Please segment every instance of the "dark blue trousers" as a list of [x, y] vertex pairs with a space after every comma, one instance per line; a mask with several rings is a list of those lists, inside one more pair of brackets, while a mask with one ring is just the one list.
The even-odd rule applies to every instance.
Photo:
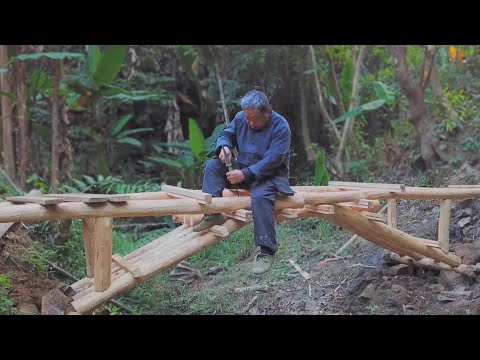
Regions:
[[[255, 244], [261, 247], [263, 252], [273, 254], [277, 252], [278, 248], [276, 237], [274, 217], [274, 208], [277, 190], [272, 180], [269, 179], [259, 182], [254, 181], [250, 186], [251, 194], [251, 202], [254, 227], [254, 234]], [[232, 186], [228, 181], [226, 177], [228, 170], [226, 166], [219, 159], [211, 159], [207, 162], [203, 180], [202, 191], [210, 194], [214, 197], [222, 197], [222, 192], [226, 187], [231, 188]], [[244, 187], [246, 184], [238, 184], [239, 187]]]

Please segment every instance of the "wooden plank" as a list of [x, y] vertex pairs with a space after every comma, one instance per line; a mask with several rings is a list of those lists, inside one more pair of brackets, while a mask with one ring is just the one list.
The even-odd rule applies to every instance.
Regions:
[[406, 187], [404, 184], [390, 184], [372, 183], [352, 182], [330, 181], [329, 182], [329, 186], [333, 186], [357, 188], [363, 188], [384, 189], [388, 189], [405, 191]]
[[203, 214], [182, 214], [178, 215], [173, 215], [172, 217], [173, 221], [178, 222], [180, 222], [187, 225], [187, 226], [192, 227], [200, 223], [203, 218]]
[[115, 253], [112, 257], [113, 260], [122, 267], [131, 272], [134, 277], [134, 278], [138, 278], [142, 276], [142, 274], [138, 266], [135, 265], [126, 260], [119, 255]]
[[94, 276], [94, 287], [96, 292], [102, 292], [108, 289], [111, 283], [112, 255], [112, 249], [113, 219], [110, 217], [100, 217], [96, 219], [94, 227], [95, 243], [95, 253]]
[[370, 212], [364, 211], [360, 213], [362, 214], [368, 218], [370, 220], [384, 222], [386, 222], [386, 220], [383, 214], [381, 214]]
[[439, 222], [438, 229], [438, 242], [440, 247], [445, 253], [449, 253], [449, 229], [451, 209], [451, 200], [447, 199], [441, 201], [440, 208]]
[[6, 200], [14, 203], [34, 203], [42, 205], [50, 205], [59, 203], [63, 202], [63, 200], [59, 198], [55, 197], [39, 196], [18, 196], [14, 197], [10, 197], [6, 198]]
[[387, 200], [388, 207], [387, 212], [388, 221], [388, 225], [396, 229], [398, 228], [397, 223], [397, 207], [396, 200], [394, 199], [391, 199]]
[[86, 272], [88, 278], [94, 278], [95, 252], [95, 228], [96, 218], [88, 218], [83, 220], [83, 234], [85, 255], [86, 265]]
[[250, 220], [245, 217], [245, 216], [238, 215], [234, 213], [224, 213], [224, 215], [230, 218], [238, 220], [243, 222], [247, 222], [247, 223], [252, 221], [250, 218]]
[[480, 185], [449, 185], [446, 187], [451, 188], [480, 188]]
[[49, 194], [48, 197], [54, 197], [62, 199], [66, 202], [81, 202], [86, 203], [107, 202], [108, 200], [108, 196], [106, 195], [84, 194]]
[[199, 192], [198, 192], [194, 190], [186, 189], [179, 187], [167, 185], [166, 186], [165, 184], [161, 186], [162, 190], [167, 192], [167, 194], [172, 195], [174, 196], [179, 195], [183, 197], [192, 198], [197, 200], [201, 203], [206, 204], [208, 204], [212, 202], [212, 195], [207, 193]]
[[322, 214], [334, 214], [335, 210], [333, 205], [306, 205], [305, 208], [309, 211]]
[[248, 222], [249, 221], [252, 221], [253, 219], [252, 211], [244, 209], [239, 209], [235, 211], [235, 215], [238, 215], [246, 218]]
[[109, 202], [118, 203], [123, 203], [128, 201], [129, 199], [130, 201], [130, 196], [128, 195], [123, 195], [115, 194], [113, 195], [106, 195], [108, 196], [108, 200]]
[[210, 230], [217, 236], [222, 237], [226, 237], [230, 234], [228, 230], [229, 229], [224, 226], [219, 225], [215, 225], [210, 228]]

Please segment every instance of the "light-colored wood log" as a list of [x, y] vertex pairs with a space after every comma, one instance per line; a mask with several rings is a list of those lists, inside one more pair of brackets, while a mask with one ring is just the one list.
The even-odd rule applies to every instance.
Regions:
[[332, 205], [306, 205], [305, 208], [310, 211], [312, 212], [324, 214], [333, 214], [334, 212], [334, 206]]
[[101, 195], [93, 194], [85, 194], [82, 193], [78, 194], [48, 194], [48, 198], [49, 197], [59, 198], [66, 202], [76, 202], [91, 203], [106, 202], [108, 201], [108, 197], [109, 196], [100, 194]]
[[232, 213], [225, 213], [224, 215], [231, 218], [246, 222], [250, 222], [254, 220], [253, 219], [252, 211], [247, 210], [243, 209], [239, 209]]
[[82, 219], [83, 227], [83, 234], [85, 255], [86, 265], [86, 272], [88, 278], [94, 278], [95, 255], [96, 257], [95, 246], [95, 228], [96, 218]]
[[198, 201], [203, 204], [207, 204], [211, 203], [212, 198], [211, 194], [201, 192], [201, 193], [192, 190], [174, 186], [166, 185], [162, 185], [161, 187], [163, 191], [165, 191], [170, 195], [179, 195], [182, 197], [192, 198], [197, 200]]
[[[215, 244], [223, 239], [208, 231], [206, 233], [178, 247], [173, 248], [167, 252], [163, 256], [140, 268], [145, 277], [141, 280], [144, 281], [156, 275], [207, 247]], [[75, 310], [83, 314], [88, 314], [109, 300], [116, 297], [138, 285], [138, 280], [134, 278], [131, 273], [127, 272], [121, 276], [114, 280], [111, 285], [106, 291], [100, 292], [93, 291], [77, 300], [75, 300], [71, 303]], [[230, 233], [238, 230], [246, 224], [244, 223], [232, 220], [227, 220], [225, 225]]]
[[365, 188], [382, 189], [386, 189], [399, 190], [404, 191], [407, 187], [403, 184], [392, 184], [374, 183], [352, 182], [330, 181], [329, 182], [329, 186], [347, 187], [358, 188]]
[[351, 202], [339, 203], [342, 205], [347, 206], [357, 211], [364, 211], [377, 212], [381, 209], [381, 205], [379, 200], [371, 200], [361, 199], [357, 202]]
[[210, 228], [210, 229], [216, 236], [225, 237], [229, 236], [229, 232], [227, 228], [223, 226], [219, 225], [215, 225]]
[[438, 232], [438, 242], [441, 248], [445, 253], [449, 253], [449, 227], [450, 223], [451, 205], [451, 199], [441, 200], [440, 209], [439, 219]]
[[163, 191], [160, 191], [156, 192], [150, 192], [132, 193], [124, 194], [129, 196], [129, 200], [156, 200], [169, 199], [167, 192]]
[[398, 228], [397, 221], [397, 204], [395, 199], [389, 199], [387, 203], [388, 205], [387, 215], [388, 217], [388, 225], [393, 228], [396, 229]]
[[[338, 255], [354, 241], [358, 238], [358, 234], [354, 234], [350, 239], [335, 252], [335, 255]], [[383, 208], [378, 211], [379, 214], [383, 214], [386, 209], [387, 209], [388, 205], [385, 205]], [[344, 203], [342, 203], [338, 205], [342, 205]]]
[[138, 266], [135, 265], [126, 260], [119, 255], [115, 253], [112, 257], [112, 259], [122, 267], [131, 272], [134, 277], [134, 278], [138, 278], [142, 276], [141, 272]]
[[[461, 260], [458, 256], [451, 254], [446, 254], [438, 248], [426, 246], [425, 242], [421, 239], [409, 235], [380, 222], [370, 221], [364, 217], [359, 213], [352, 210], [347, 207], [340, 206], [336, 206], [335, 214], [361, 226], [362, 235], [360, 232], [356, 231], [359, 235], [368, 240], [372, 233], [373, 234], [382, 238], [386, 244], [397, 246], [402, 249], [426, 256], [445, 263], [451, 266], [457, 266], [461, 264]], [[333, 215], [321, 215], [326, 217], [330, 217]]]
[[280, 214], [290, 219], [293, 219], [298, 218], [298, 209], [282, 209], [280, 212]]
[[[165, 216], [177, 214], [193, 214], [212, 213], [233, 212], [239, 209], [245, 208], [250, 206], [250, 197], [237, 197], [235, 198], [213, 198], [211, 204], [203, 205], [199, 204], [193, 199], [163, 200], [134, 200], [128, 201], [125, 205], [119, 206], [109, 203], [103, 203], [92, 206], [79, 202], [67, 202], [58, 204], [54, 207], [46, 207], [36, 204], [23, 204], [0, 207], [0, 222], [38, 221], [45, 220], [55, 220], [75, 218], [104, 217], [133, 217], [156, 216]], [[304, 200], [302, 194], [295, 194], [297, 195], [277, 200], [275, 205], [276, 209], [287, 208], [300, 208], [304, 206]]]
[[362, 211], [361, 214], [368, 218], [370, 220], [384, 222], [386, 222], [386, 220], [383, 214], [373, 213], [375, 212]]
[[[325, 214], [313, 213], [305, 209], [298, 209], [298, 217], [301, 218], [310, 217], [314, 214], [331, 222], [361, 236], [362, 238], [388, 250], [401, 255], [408, 255], [415, 259], [421, 259], [423, 256], [408, 249], [404, 249], [399, 245], [395, 243], [387, 243], [383, 237], [369, 231], [369, 229], [364, 223], [360, 223], [357, 221], [352, 221], [351, 217], [344, 217], [337, 214]], [[276, 221], [283, 221], [289, 219], [278, 213], [276, 217]], [[357, 212], [352, 210], [364, 219], [369, 223], [373, 223]], [[386, 209], [385, 205], [384, 209]]]
[[173, 221], [182, 223], [187, 225], [190, 227], [192, 227], [200, 223], [203, 218], [203, 214], [181, 214], [179, 215], [173, 215], [172, 217]]
[[108, 199], [109, 202], [118, 203], [123, 203], [129, 200], [130, 200], [130, 196], [125, 194], [113, 194], [111, 195], [107, 195]]
[[449, 185], [446, 187], [451, 188], [480, 188], [480, 185]]
[[59, 203], [63, 202], [63, 200], [59, 198], [54, 197], [40, 196], [17, 196], [13, 197], [7, 197], [6, 200], [11, 202], [14, 203], [34, 203], [42, 205], [50, 205]]
[[95, 241], [95, 254], [94, 277], [94, 281], [95, 291], [100, 292], [105, 291], [111, 285], [112, 253], [113, 219], [109, 217], [100, 217], [96, 219], [94, 227]]

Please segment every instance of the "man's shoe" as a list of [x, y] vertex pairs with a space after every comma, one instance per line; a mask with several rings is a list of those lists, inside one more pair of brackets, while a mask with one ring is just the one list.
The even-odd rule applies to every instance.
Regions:
[[206, 215], [205, 215], [201, 222], [193, 227], [192, 228], [192, 232], [197, 232], [202, 231], [209, 228], [214, 225], [219, 225], [223, 224], [226, 220], [226, 218], [221, 214], [208, 214]]
[[260, 253], [255, 256], [254, 264], [251, 270], [252, 274], [261, 274], [267, 272], [272, 267], [275, 257], [275, 255], [271, 255], [265, 254]]

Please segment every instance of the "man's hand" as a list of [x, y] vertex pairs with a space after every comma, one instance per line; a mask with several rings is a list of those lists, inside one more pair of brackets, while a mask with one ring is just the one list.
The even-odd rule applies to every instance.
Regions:
[[226, 173], [227, 178], [231, 184], [237, 184], [242, 182], [246, 180], [246, 179], [243, 172], [240, 170], [234, 170]]
[[219, 156], [220, 161], [225, 164], [226, 163], [225, 159], [231, 160], [231, 153], [230, 149], [226, 146], [223, 146], [221, 150]]

